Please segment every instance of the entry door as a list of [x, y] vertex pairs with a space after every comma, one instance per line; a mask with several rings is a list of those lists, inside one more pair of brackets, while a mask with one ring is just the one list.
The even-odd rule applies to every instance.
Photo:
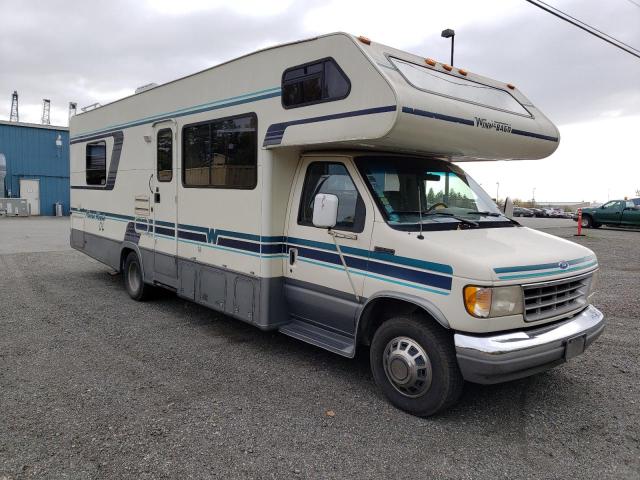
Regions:
[[[359, 301], [356, 296], [362, 296], [373, 223], [373, 207], [364, 193], [364, 188], [350, 159], [342, 157], [318, 157], [303, 158], [298, 175], [288, 225], [288, 256], [285, 260], [285, 292], [290, 312], [298, 319], [312, 322], [317, 325], [347, 334], [353, 334], [355, 325], [355, 314], [359, 306]], [[327, 229], [314, 227], [312, 221], [314, 197], [319, 193], [334, 194], [339, 198], [338, 223], [333, 230], [351, 275], [351, 283], [332, 239]]]
[[30, 215], [40, 215], [39, 179], [20, 179], [20, 197], [27, 199], [30, 209]]
[[177, 181], [176, 149], [177, 145], [175, 121], [160, 122], [154, 125], [155, 167], [153, 195], [154, 241], [154, 277], [156, 281], [173, 287], [177, 287]]

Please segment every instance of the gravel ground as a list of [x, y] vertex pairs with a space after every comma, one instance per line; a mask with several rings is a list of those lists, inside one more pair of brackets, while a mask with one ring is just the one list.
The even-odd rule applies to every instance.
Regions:
[[[640, 233], [602, 229], [587, 231], [588, 237], [573, 238], [575, 223], [549, 224], [549, 231], [588, 246], [598, 254], [601, 266], [600, 285], [595, 304], [608, 316], [608, 329], [585, 354], [554, 370], [528, 379], [492, 386], [467, 385], [459, 405], [430, 420], [412, 417], [390, 406], [374, 386], [369, 370], [368, 352], [363, 349], [355, 360], [347, 360], [276, 333], [267, 333], [169, 295], [142, 304], [130, 300], [121, 285], [121, 276], [110, 276], [106, 267], [75, 251], [60, 247], [68, 237], [68, 219], [0, 219], [0, 305], [0, 478], [359, 478], [588, 478], [611, 479], [640, 478], [640, 381], [638, 324], [640, 272]], [[29, 248], [30, 231], [38, 231], [47, 222], [52, 250]], [[17, 253], [23, 244], [30, 253]]]

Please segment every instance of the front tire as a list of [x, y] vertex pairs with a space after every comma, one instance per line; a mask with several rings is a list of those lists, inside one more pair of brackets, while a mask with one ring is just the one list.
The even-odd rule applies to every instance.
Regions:
[[583, 215], [582, 218], [582, 228], [592, 228], [594, 224], [592, 217], [589, 215]]
[[127, 255], [124, 265], [123, 274], [125, 289], [131, 298], [137, 301], [142, 301], [148, 298], [150, 294], [151, 288], [150, 286], [145, 284], [144, 281], [140, 261], [136, 253], [132, 251]]
[[464, 382], [457, 363], [452, 335], [442, 327], [423, 317], [413, 316], [409, 317], [395, 317], [383, 323], [375, 333], [370, 350], [371, 370], [376, 383], [388, 399], [394, 406], [414, 415], [424, 417], [432, 415], [445, 409], [454, 404], [461, 394]]

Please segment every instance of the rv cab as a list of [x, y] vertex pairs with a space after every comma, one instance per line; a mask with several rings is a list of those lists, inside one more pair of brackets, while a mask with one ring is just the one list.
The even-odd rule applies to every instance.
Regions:
[[590, 249], [525, 227], [504, 215], [485, 191], [463, 170], [464, 161], [538, 159], [550, 155], [558, 147], [559, 131], [516, 87], [348, 34], [337, 33], [262, 50], [193, 75], [143, 91], [71, 118], [71, 246], [122, 273], [126, 290], [134, 300], [144, 300], [151, 289], [163, 289], [264, 330], [274, 330], [351, 359], [362, 346], [368, 347], [373, 377], [385, 396], [397, 407], [419, 416], [429, 416], [455, 403], [466, 381], [489, 384], [525, 377], [559, 365], [582, 353], [604, 331], [604, 315], [591, 305], [599, 263]]

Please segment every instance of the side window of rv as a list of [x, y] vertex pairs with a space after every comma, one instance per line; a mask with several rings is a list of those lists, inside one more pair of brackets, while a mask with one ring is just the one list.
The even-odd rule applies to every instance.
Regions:
[[100, 141], [98, 142], [90, 143], [86, 145], [86, 185], [106, 185], [106, 141]]
[[320, 193], [332, 194], [338, 196], [338, 213], [336, 229], [358, 232], [362, 232], [364, 228], [365, 212], [365, 206], [345, 166], [341, 163], [315, 162], [308, 166], [302, 192], [298, 218], [298, 224], [312, 226], [313, 210], [315, 196]]
[[169, 182], [172, 180], [173, 170], [172, 162], [173, 160], [172, 156], [173, 150], [173, 133], [171, 129], [161, 129], [157, 135], [157, 179], [161, 182]]
[[348, 96], [351, 85], [346, 75], [332, 58], [322, 60], [290, 68], [283, 73], [282, 82], [282, 103], [285, 108], [293, 108], [311, 105], [317, 103], [339, 100]]
[[192, 125], [188, 125], [183, 128], [183, 146], [182, 150], [183, 172], [183, 186], [188, 187], [199, 187], [239, 189], [253, 189], [257, 183], [257, 117], [253, 114], [243, 116], [227, 118]]

